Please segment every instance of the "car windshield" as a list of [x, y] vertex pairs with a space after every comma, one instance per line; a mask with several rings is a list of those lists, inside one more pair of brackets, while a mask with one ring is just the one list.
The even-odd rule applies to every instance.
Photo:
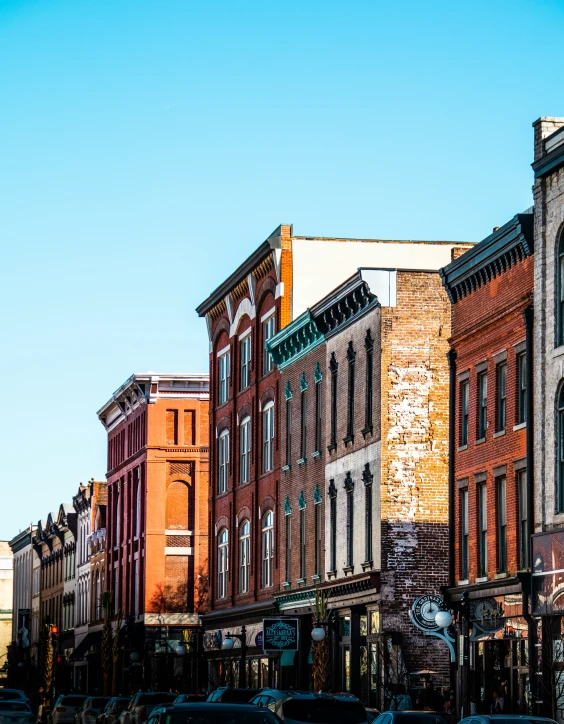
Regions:
[[257, 694], [257, 689], [251, 689], [247, 690], [243, 689], [227, 689], [222, 692], [220, 700], [224, 703], [245, 703], [249, 702], [251, 698]]
[[107, 699], [103, 698], [92, 698], [87, 702], [87, 706], [90, 708], [95, 709], [99, 709], [103, 706]]
[[87, 697], [81, 696], [64, 696], [58, 703], [68, 707], [78, 707], [83, 705]]
[[165, 717], [161, 719], [161, 724], [207, 724], [211, 721], [215, 724], [279, 724], [279, 720], [272, 713], [267, 710], [259, 709], [256, 712], [242, 711], [236, 709], [219, 711], [214, 709], [212, 714], [210, 708], [200, 709], [190, 708], [190, 709], [174, 711], [167, 713]]
[[30, 712], [28, 705], [24, 703], [4, 701], [0, 703], [0, 711], [26, 712]]
[[20, 693], [20, 692], [12, 690], [0, 690], [0, 700], [8, 700], [21, 699], [22, 697]]
[[366, 721], [366, 713], [362, 704], [357, 701], [341, 701], [333, 699], [296, 699], [288, 699], [282, 706], [283, 718], [303, 722], [310, 722], [314, 724], [351, 724], [360, 724]]

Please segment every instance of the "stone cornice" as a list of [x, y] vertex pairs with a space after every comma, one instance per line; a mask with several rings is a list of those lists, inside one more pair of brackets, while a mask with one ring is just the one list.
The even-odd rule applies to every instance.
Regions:
[[361, 272], [357, 272], [312, 308], [311, 313], [317, 327], [327, 338], [339, 332], [369, 310], [379, 305], [378, 299], [370, 290], [366, 282], [362, 278]]
[[450, 301], [454, 304], [501, 274], [534, 252], [533, 216], [532, 212], [517, 215], [502, 227], [497, 230], [445, 267], [439, 270], [440, 275]]

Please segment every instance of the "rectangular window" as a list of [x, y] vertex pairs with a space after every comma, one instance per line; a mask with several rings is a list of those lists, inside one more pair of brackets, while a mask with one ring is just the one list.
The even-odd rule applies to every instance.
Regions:
[[517, 358], [518, 372], [518, 381], [517, 424], [521, 424], [526, 422], [526, 355], [524, 351], [523, 353], [519, 354]]
[[520, 470], [517, 474], [519, 505], [519, 539], [520, 561], [520, 569], [524, 569], [529, 568], [529, 529], [527, 505], [527, 470]]
[[337, 430], [337, 385], [338, 381], [337, 377], [338, 365], [333, 352], [330, 363], [331, 379], [331, 396], [330, 419], [330, 441], [329, 450], [333, 450], [336, 448]]
[[348, 389], [347, 412], [347, 430], [346, 441], [351, 441], [354, 437], [354, 419], [355, 385], [355, 361], [356, 355], [350, 342], [347, 354], [348, 364]]
[[468, 445], [468, 432], [469, 410], [469, 381], [465, 380], [460, 385], [460, 447]]
[[505, 572], [507, 568], [507, 527], [506, 504], [506, 476], [501, 476], [496, 480], [497, 492], [497, 509], [498, 531], [497, 537], [498, 539], [498, 572]]
[[170, 445], [178, 445], [178, 410], [166, 410], [166, 443]]
[[227, 401], [229, 394], [230, 372], [230, 353], [227, 352], [221, 356], [218, 361], [219, 382], [218, 393], [218, 404], [221, 405]]
[[286, 402], [286, 466], [291, 466], [292, 454], [292, 399], [288, 399]]
[[322, 540], [321, 535], [322, 525], [321, 504], [319, 503], [314, 506], [315, 514], [315, 529], [314, 533], [315, 537], [315, 574], [319, 576], [321, 575], [321, 546]]
[[315, 384], [315, 393], [316, 397], [315, 400], [316, 416], [315, 429], [315, 448], [316, 452], [321, 452], [322, 436], [322, 395], [321, 380]]
[[300, 446], [300, 458], [305, 460], [307, 452], [306, 453], [307, 443], [307, 396], [306, 398], [307, 391], [302, 389], [301, 396], [301, 423]]
[[250, 374], [251, 352], [251, 335], [248, 335], [240, 344], [240, 389], [243, 390], [247, 388], [250, 384]]
[[228, 486], [229, 445], [229, 435], [228, 431], [223, 431], [219, 437], [218, 454], [219, 469], [218, 482], [218, 495], [227, 492]]
[[373, 342], [370, 334], [370, 330], [368, 330], [365, 341], [366, 357], [366, 385], [365, 408], [365, 431], [367, 432], [372, 431], [373, 423]]
[[497, 432], [504, 431], [506, 426], [506, 392], [507, 370], [507, 365], [505, 361], [496, 366], [497, 399], [496, 430]]
[[483, 372], [478, 375], [478, 428], [477, 433], [478, 439], [482, 439], [486, 437], [487, 419], [487, 372]]
[[479, 485], [477, 489], [478, 495], [478, 570], [479, 577], [483, 577], [487, 576], [487, 491], [486, 484], [484, 483]]
[[251, 443], [250, 430], [250, 418], [247, 418], [242, 421], [240, 428], [240, 484], [250, 481], [250, 447]]
[[372, 484], [370, 483], [365, 484], [365, 562], [372, 562], [373, 558], [372, 559], [373, 552], [372, 548], [373, 526], [373, 514], [372, 510], [373, 506], [372, 497]]
[[184, 410], [184, 445], [194, 446], [196, 443], [196, 418], [194, 410]]
[[286, 581], [289, 582], [292, 580], [292, 533], [291, 516], [289, 513], [286, 517]]
[[264, 375], [270, 372], [273, 368], [273, 362], [271, 354], [267, 351], [266, 345], [269, 339], [273, 337], [275, 333], [275, 316], [274, 314], [266, 320], [262, 325], [263, 343], [263, 367], [262, 371]]
[[347, 503], [346, 526], [346, 553], [347, 567], [352, 567], [354, 564], [354, 502], [352, 490], [347, 490]]
[[306, 508], [300, 510], [300, 578], [305, 580], [306, 576], [306, 552], [307, 551], [306, 544], [307, 539], [306, 516]]
[[331, 541], [330, 550], [330, 565], [331, 571], [336, 571], [337, 550], [337, 499], [335, 494], [330, 499], [330, 543]]
[[468, 543], [468, 489], [461, 490], [460, 503], [461, 513], [460, 517], [461, 523], [461, 579], [465, 581], [468, 577], [468, 558], [469, 554]]
[[262, 472], [267, 472], [273, 469], [274, 465], [274, 404], [269, 402], [263, 411], [262, 417], [263, 427], [263, 444], [262, 467]]

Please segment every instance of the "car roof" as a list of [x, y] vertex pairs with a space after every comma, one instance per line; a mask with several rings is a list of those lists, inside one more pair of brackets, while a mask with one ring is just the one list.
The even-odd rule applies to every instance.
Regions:
[[[185, 709], [190, 710], [199, 708], [203, 710], [209, 711], [209, 707], [212, 706], [219, 710], [230, 710], [234, 709], [239, 712], [244, 711], [257, 712], [257, 708], [255, 705], [217, 702], [185, 702], [187, 703], [170, 704], [159, 707], [159, 710], [170, 711], [181, 710]], [[261, 711], [259, 707], [258, 711]]]
[[531, 715], [514, 715], [496, 714], [487, 715], [490, 719], [517, 720], [531, 720], [549, 722], [554, 722], [555, 720], [548, 718], [539, 716]]
[[360, 700], [352, 694], [338, 692], [332, 693], [324, 693], [299, 690], [292, 690], [264, 689], [260, 694], [270, 694], [271, 692], [277, 695], [285, 695], [292, 698], [308, 700], [324, 699], [354, 702], [359, 702]]

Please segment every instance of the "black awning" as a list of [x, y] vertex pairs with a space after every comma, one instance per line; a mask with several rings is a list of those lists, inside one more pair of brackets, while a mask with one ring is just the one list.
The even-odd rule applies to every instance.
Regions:
[[101, 630], [96, 632], [88, 632], [82, 640], [74, 650], [70, 658], [71, 661], [76, 661], [84, 658], [84, 657], [92, 646], [99, 643], [101, 638]]

